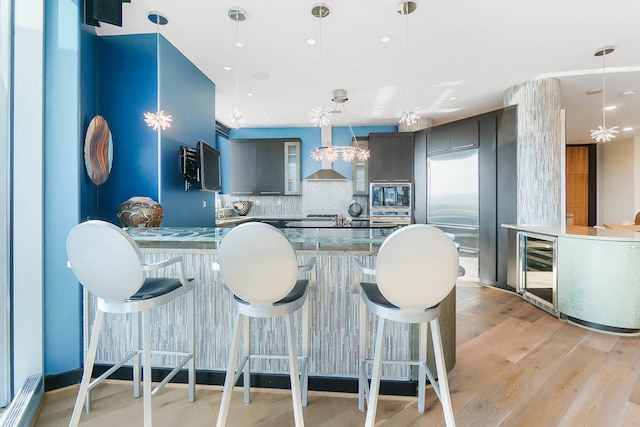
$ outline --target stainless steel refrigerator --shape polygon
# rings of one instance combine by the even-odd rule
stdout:
[[[479,182],[478,149],[473,149],[430,156],[427,160],[427,222],[440,227],[443,231],[454,234],[456,242],[460,244],[461,250],[474,253],[478,253],[479,205]]]

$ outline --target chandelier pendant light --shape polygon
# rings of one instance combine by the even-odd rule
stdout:
[[[159,109],[160,101],[160,47],[159,26],[168,24],[168,19],[159,12],[155,11],[148,12],[148,19],[152,22],[156,24],[156,62],[157,82],[158,110],[156,113],[148,111],[144,113],[144,120],[148,127],[152,127],[155,131],[168,129],[171,125],[172,120],[172,116]]]
[[[323,62],[323,58],[322,54],[323,50],[322,35],[322,20],[330,14],[330,8],[324,3],[317,3],[312,6],[311,14],[315,17],[319,19],[319,32],[320,66],[320,86],[319,91],[321,96],[323,91],[322,84]],[[310,121],[314,127],[323,127],[331,125],[332,109],[320,107],[318,107],[307,110],[307,113]]]
[[[312,160],[334,162],[340,158],[346,162],[351,162],[355,160],[366,161],[370,156],[370,151],[360,146],[354,133],[344,104],[348,101],[347,92],[343,89],[337,89],[333,91],[334,111],[338,111],[340,107],[347,118],[349,123],[348,127],[350,131],[352,139],[352,146],[324,146],[316,148],[311,154]]]
[[[602,56],[603,65],[602,76],[602,95],[603,93],[602,102],[602,125],[597,127],[599,128],[591,131],[591,137],[597,141],[595,142],[608,142],[616,137],[619,132],[618,130],[618,126],[614,126],[610,128],[606,128],[606,95],[605,66],[605,57],[614,51],[614,47],[608,46],[599,49],[595,52],[594,56]]]
[[[236,81],[236,85],[235,89],[236,99],[235,103],[236,107],[228,111],[228,115],[229,125],[233,128],[239,128],[246,127],[248,123],[245,113],[238,107],[239,101],[239,83],[238,68],[236,65],[236,75],[235,73]],[[244,43],[240,42],[238,38],[238,22],[244,22],[247,18],[246,12],[238,7],[231,7],[228,12],[228,17],[234,21],[235,21],[235,39],[234,46],[238,48],[244,48]]]
[[[407,126],[410,126],[416,123],[420,118],[420,107],[409,107],[409,57],[410,53],[409,44],[409,15],[415,11],[417,6],[415,2],[413,1],[402,0],[397,8],[397,12],[402,15],[405,15],[406,19],[406,62],[405,67],[406,101],[406,107],[400,114],[399,124],[403,124]]]

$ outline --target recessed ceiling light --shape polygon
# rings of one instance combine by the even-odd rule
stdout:
[[[598,94],[602,92],[602,89],[591,89],[593,90],[589,90],[585,93],[588,95],[593,95]]]
[[[604,108],[607,111],[616,109],[618,107],[611,105],[613,106],[608,106]]]
[[[622,96],[625,96],[632,95],[636,94],[636,91],[632,89],[630,90],[626,90],[622,92],[621,93]]]
[[[227,71],[231,71],[233,68],[230,66],[223,66],[223,70]]]
[[[240,41],[236,41],[233,43],[235,47],[240,48],[244,48],[245,46],[246,45],[242,42]]]
[[[391,39],[392,38],[388,35],[385,35],[381,36],[380,39],[379,39],[381,43],[388,43]]]
[[[255,94],[251,92],[247,92],[246,95],[246,96],[251,97],[255,96],[253,95]]]
[[[633,127],[626,127],[621,130],[625,131],[629,131],[633,130]]]
[[[306,40],[306,43],[309,45],[315,45],[317,42],[317,40],[313,38],[310,38]]]
[[[455,97],[450,97],[449,100],[452,101],[458,99]]]

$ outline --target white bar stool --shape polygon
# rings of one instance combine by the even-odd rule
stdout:
[[[459,262],[457,246],[446,234],[436,227],[424,224],[414,224],[395,231],[384,241],[379,250],[375,269],[365,267],[356,260],[357,267],[365,274],[376,276],[376,283],[360,282],[360,294],[363,302],[360,306],[359,392],[359,410],[364,411],[365,395],[367,402],[367,414],[365,426],[374,427],[380,384],[382,363],[418,365],[419,369],[418,382],[418,412],[424,413],[426,381],[427,376],[442,405],[447,427],[455,426],[455,422],[449,392],[445,362],[439,326],[440,304],[453,288],[459,273]],[[385,326],[386,320],[408,323],[419,324],[419,360],[383,360]],[[367,365],[372,359],[366,359],[366,312],[365,307],[378,317],[371,387],[369,391]],[[437,383],[427,364],[427,322],[430,326],[438,378]]]
[[[249,222],[235,227],[224,237],[218,250],[218,260],[213,266],[214,270],[220,271],[223,282],[234,295],[233,304],[236,311],[232,341],[220,409],[217,421],[217,427],[226,425],[232,390],[243,372],[244,396],[244,403],[249,405],[250,375],[250,358],[288,358],[289,362],[295,425],[304,426],[302,407],[307,404],[309,339],[308,308],[307,297],[309,286],[309,279],[298,279],[298,273],[311,271],[315,264],[314,258],[305,266],[298,266],[295,251],[287,237],[278,229],[268,224],[257,222]],[[288,347],[288,355],[260,355],[251,353],[250,332],[250,318],[263,318],[284,316]],[[293,327],[293,314],[299,310],[302,314],[302,352],[298,354]],[[237,364],[241,331],[244,335],[243,356],[239,364]],[[299,370],[298,359],[301,365]]]
[[[76,225],[68,235],[66,245],[69,266],[80,283],[97,298],[97,309],[79,391],[69,426],[78,426],[84,401],[88,412],[90,405],[90,391],[101,382],[126,363],[133,360],[133,374],[134,397],[140,397],[140,355],[142,355],[143,377],[143,410],[145,427],[152,427],[152,413],[151,398],[186,365],[188,369],[188,401],[193,402],[195,398],[195,385],[194,294],[193,279],[185,279],[181,256],[152,264],[145,264],[143,256],[135,241],[123,230],[108,222],[93,220]],[[133,338],[135,348],[122,360],[93,381],[91,379],[104,313],[134,313]],[[151,350],[150,310],[174,300],[184,295],[187,299],[187,352]],[[179,361],[173,370],[152,390],[151,353],[179,356]],[[147,277],[148,272],[171,266],[176,265],[178,278],[156,277]],[[142,322],[142,342],[138,333]]]

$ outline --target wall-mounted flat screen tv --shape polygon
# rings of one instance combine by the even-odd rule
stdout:
[[[198,142],[196,147],[198,156],[198,180],[200,185],[200,189],[206,191],[221,191],[220,153],[218,151],[201,140]]]

